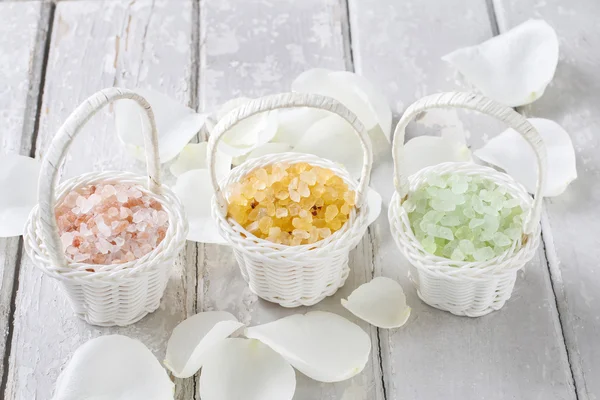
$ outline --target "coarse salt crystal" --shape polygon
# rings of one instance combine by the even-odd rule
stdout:
[[[66,232],[61,235],[61,240],[63,248],[64,249],[65,249],[72,244],[73,240],[73,233],[69,232]]]
[[[117,183],[108,185],[101,184],[80,188],[67,194],[55,210],[62,242],[67,258],[75,262],[85,262],[91,264],[118,264],[132,261],[150,252],[164,239],[168,225],[168,215],[162,208],[161,204],[145,193],[141,187],[134,185]]]
[[[228,215],[257,237],[279,244],[290,245],[311,244],[330,236],[345,224],[354,208],[356,195],[344,180],[331,170],[301,162],[293,164],[275,163],[253,171],[242,178],[240,182],[233,183],[227,187],[227,196],[229,204]]]

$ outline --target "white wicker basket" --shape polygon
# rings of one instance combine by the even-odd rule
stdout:
[[[371,144],[368,133],[356,116],[340,103],[331,98],[312,94],[285,93],[256,99],[232,111],[217,124],[211,134],[208,147],[208,160],[211,170],[211,178],[215,194],[212,201],[212,211],[221,235],[231,244],[242,274],[252,291],[263,299],[279,304],[285,307],[310,306],[335,293],[344,283],[349,274],[348,259],[350,250],[357,246],[367,229],[368,205],[365,201],[372,164]],[[280,245],[258,238],[231,219],[227,219],[227,202],[221,189],[239,180],[254,169],[278,162],[286,162],[290,164],[304,162],[331,169],[347,183],[351,189],[356,191],[356,206],[345,225],[328,238],[312,244],[297,246]],[[282,108],[290,108],[307,107],[326,110],[339,115],[351,124],[360,139],[363,150],[363,166],[360,183],[353,179],[344,168],[334,162],[310,155],[295,153],[272,154],[249,160],[236,168],[219,184],[215,174],[214,159],[218,143],[226,132],[240,122],[256,114]]]
[[[39,186],[39,204],[32,212],[26,225],[25,248],[35,265],[48,275],[61,281],[76,315],[93,325],[106,326],[132,324],[158,308],[168,280],[174,260],[185,244],[188,228],[182,205],[170,189],[161,185],[158,152],[157,135],[153,112],[145,99],[131,91],[118,88],[108,88],[91,96],[71,114],[56,134],[42,163]],[[142,191],[159,202],[169,217],[169,225],[165,237],[155,249],[139,259],[124,264],[100,265],[72,262],[66,259],[59,235],[55,214],[55,206],[72,190],[92,184],[111,183],[133,183],[148,187]],[[130,99],[135,101],[145,110],[146,122],[150,128],[144,134],[147,164],[147,177],[121,172],[92,172],[65,181],[56,189],[59,169],[74,138],[89,119],[104,106],[117,99]]]
[[[422,98],[407,108],[397,126],[394,135],[393,149],[395,176],[394,182],[396,189],[389,207],[389,218],[392,234],[399,248],[411,264],[409,275],[417,290],[419,297],[429,305],[459,315],[474,317],[481,316],[501,308],[510,297],[515,283],[517,273],[534,255],[539,243],[540,231],[541,193],[546,165],[546,151],[538,132],[523,116],[511,109],[479,95],[468,93],[442,93]],[[428,253],[413,234],[407,214],[401,204],[409,195],[424,183],[431,174],[441,175],[449,173],[459,173],[482,176],[507,189],[508,193],[521,201],[521,206],[527,214],[522,238],[502,255],[485,262],[457,262]],[[533,200],[525,188],[508,175],[487,167],[471,163],[445,163],[426,168],[409,177],[404,174],[403,160],[405,128],[418,114],[436,108],[462,108],[475,110],[499,119],[521,134],[532,147],[537,157],[538,166],[537,189]]]

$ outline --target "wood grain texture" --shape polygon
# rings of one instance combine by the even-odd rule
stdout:
[[[59,126],[75,107],[92,93],[105,87],[116,85],[132,88],[137,86],[150,87],[162,91],[184,103],[190,102],[191,51],[191,1],[179,2],[177,7],[170,7],[168,1],[139,0],[135,2],[96,1],[61,2],[56,7],[47,71],[36,156],[41,157]],[[75,349],[90,338],[111,333],[121,333],[140,340],[152,350],[161,361],[164,356],[166,343],[174,326],[187,316],[195,313],[195,245],[174,264],[173,274],[159,310],[132,326],[123,328],[99,328],[88,325],[74,316],[58,282],[44,275],[25,258],[21,270],[7,388],[4,398],[12,400],[50,398],[57,377]],[[63,179],[91,170],[112,169],[130,170],[143,173],[144,167],[128,155],[118,143],[110,107],[90,121],[71,148],[64,170]],[[193,379],[177,384],[177,399],[193,398]]]
[[[16,4],[0,3],[0,79],[0,114],[3,125],[0,135],[0,158],[4,154],[16,154],[29,155],[31,150],[31,140],[33,124],[27,123],[35,119],[36,106],[32,104],[37,97],[40,75],[37,67],[39,22],[43,8],[39,2]],[[20,238],[0,238],[0,380],[4,373],[4,358],[7,354],[6,342],[9,336],[11,312],[15,275],[18,265],[18,253],[20,249]]]
[[[201,76],[199,92],[200,105],[209,109],[231,98],[239,96],[256,97],[266,94],[289,91],[292,80],[306,69],[317,67],[345,69],[344,48],[341,26],[342,12],[336,0],[310,0],[298,2],[253,0],[241,1],[206,0],[201,2]],[[251,293],[243,279],[230,249],[224,246],[202,246],[199,251],[202,273],[199,277],[198,303],[201,310],[228,310],[243,322],[252,325],[269,322],[285,316],[315,310],[331,311],[357,322],[371,335],[373,347],[371,360],[363,372],[351,380],[335,384],[318,383],[298,373],[295,400],[320,399],[368,400],[383,399],[376,330],[364,322],[360,322],[341,306],[340,299],[347,296],[357,286],[371,279],[372,257],[370,241],[366,238],[351,255],[352,272],[345,285],[337,294],[310,308],[286,309],[259,299]]]
[[[375,240],[375,273],[398,279],[407,291],[408,301],[413,308],[413,315],[405,327],[397,330],[380,331],[387,400],[408,398],[429,399],[459,398],[464,399],[571,399],[575,397],[545,257],[542,248],[520,274],[512,297],[503,309],[486,316],[474,319],[459,317],[431,308],[419,300],[414,289],[407,279],[407,261],[400,255],[390,235],[386,216],[382,215],[373,228]],[[412,102],[423,95],[450,90],[468,90],[468,86],[439,58],[458,47],[477,44],[493,35],[484,1],[405,1],[377,0],[367,3],[357,0],[350,0],[350,9],[355,69],[386,92],[395,112],[399,113]],[[472,144],[477,145],[503,127],[484,117],[450,111],[430,112],[410,127],[409,135],[430,134],[442,129],[467,130]],[[389,201],[392,189],[391,162],[381,159],[372,179],[373,186]]]
[[[547,250],[561,319],[579,399],[600,399],[600,328],[600,273],[597,266],[600,255],[600,159],[598,155],[599,145],[600,117],[597,110],[600,99],[600,56],[597,50],[600,43],[596,18],[592,17],[600,14],[600,2],[589,0],[565,3],[556,0],[542,1],[503,1],[495,1],[499,30],[503,32],[531,18],[545,19],[556,31],[559,39],[560,53],[559,62],[555,76],[543,97],[523,110],[526,115],[551,119],[563,126],[571,136],[576,152],[578,179],[560,196],[546,199],[547,214],[543,234]]]

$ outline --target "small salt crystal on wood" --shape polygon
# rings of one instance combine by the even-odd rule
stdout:
[[[56,208],[56,214],[60,237],[67,258],[72,261],[94,264],[118,264],[132,261],[149,253],[164,239],[168,226],[168,215],[162,208],[161,204],[145,193],[140,186],[127,184],[99,184],[80,188],[67,194]]]

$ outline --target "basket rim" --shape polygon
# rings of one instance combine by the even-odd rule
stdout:
[[[415,267],[422,268],[432,271],[484,271],[497,269],[497,272],[508,272],[512,270],[509,266],[512,260],[536,247],[538,243],[536,239],[540,232],[539,222],[537,229],[526,237],[530,239],[523,245],[521,237],[516,241],[503,253],[491,259],[484,261],[456,261],[427,252],[415,236],[409,223],[407,223],[408,215],[402,206],[399,193],[394,191],[388,212],[388,216],[394,239],[400,249],[404,247],[413,249],[415,253],[421,254],[425,260],[432,264],[426,264],[419,260],[415,260],[408,252],[402,251]],[[472,162],[446,162],[424,168],[408,177],[410,192],[412,192],[425,183],[429,174],[444,174],[453,173],[450,169],[462,172],[469,171],[469,175],[490,175],[494,178],[506,183],[510,182],[512,186],[507,186],[507,192],[521,201],[524,212],[530,212],[534,201],[523,185],[507,174],[490,167]],[[405,235],[399,235],[397,231],[399,225],[404,229]],[[394,223],[395,219],[399,224]],[[417,262],[416,266],[413,261]]]
[[[247,236],[239,241],[250,242],[255,246],[271,250],[283,256],[290,253],[296,253],[300,251],[312,251],[325,248],[332,243],[339,240],[346,240],[350,234],[366,224],[368,211],[368,202],[364,202],[360,208],[353,207],[349,218],[342,227],[327,238],[320,240],[315,243],[293,246],[275,243],[258,237],[248,231],[234,220],[218,212],[219,206],[217,196],[213,195],[211,200],[213,213],[213,218],[217,219],[218,225],[225,225],[234,232],[246,235]],[[238,181],[244,176],[256,169],[279,162],[294,164],[304,162],[311,164],[311,162],[330,169],[347,183],[349,187],[356,192],[360,182],[351,177],[347,169],[340,164],[328,159],[305,153],[291,152],[283,153],[269,154],[248,160],[231,170],[229,174],[219,182],[219,186],[225,190],[228,185]],[[226,238],[225,238],[230,245],[236,245]]]
[[[161,204],[169,217],[169,224],[164,238],[157,247],[140,258],[122,264],[97,264],[74,262],[65,257],[67,262],[66,267],[57,267],[53,265],[38,232],[40,221],[39,206],[34,207],[27,221],[25,238],[26,250],[33,260],[35,265],[39,267],[45,272],[60,278],[73,278],[95,280],[101,280],[105,278],[113,279],[121,275],[134,275],[141,272],[155,264],[159,263],[170,257],[164,255],[164,251],[171,251],[175,257],[185,243],[188,230],[188,226],[183,207],[178,198],[167,185],[161,185],[161,194],[154,193],[146,187],[147,177],[130,172],[114,171],[103,171],[101,172],[89,172],[63,181],[57,189],[56,199],[58,204],[63,200],[67,193],[75,189],[92,184],[103,183],[130,183],[139,186],[140,191],[150,196]]]

